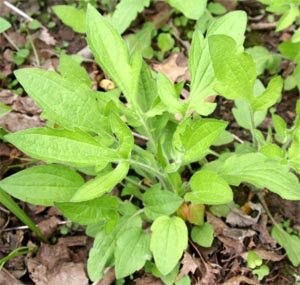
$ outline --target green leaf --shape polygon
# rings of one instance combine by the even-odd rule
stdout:
[[[96,223],[103,219],[106,220],[110,219],[116,215],[117,213],[119,203],[118,198],[110,195],[104,195],[102,197],[87,201],[81,202],[58,202],[54,204],[64,215],[66,217],[72,221],[78,223],[86,225]]]
[[[150,245],[150,236],[143,231],[139,228],[131,228],[121,234],[118,238],[116,247],[115,252],[115,264],[116,278],[119,279],[127,276],[142,268],[145,264],[145,262],[151,258]]]
[[[131,92],[131,68],[129,62],[129,54],[125,43],[117,31],[113,27],[109,21],[99,14],[96,9],[89,5],[87,11],[87,38],[88,44],[96,59],[101,68],[111,77],[125,94],[125,95],[129,96]]]
[[[157,88],[159,96],[162,101],[167,107],[169,112],[173,114],[177,114],[177,113],[181,114],[183,111],[183,104],[178,99],[177,93],[174,85],[173,84],[165,74],[159,73],[157,76]]]
[[[81,67],[79,63],[71,56],[67,55],[63,52],[60,56],[60,62],[58,68],[59,71],[64,78],[68,79],[73,82],[85,84],[86,85],[90,88],[92,87],[92,83],[90,78],[85,68]]]
[[[52,71],[46,71],[39,69],[28,69],[15,70],[15,74],[18,80],[32,99],[45,111],[47,119],[51,120],[64,127],[72,130],[76,128],[101,134],[105,131],[107,123],[107,119],[103,116],[96,99],[93,95],[92,91],[87,87],[83,85],[74,84],[74,82],[65,79]]]
[[[150,0],[122,0],[116,7],[116,8],[111,18],[111,22],[117,31],[121,34],[128,28],[133,20],[136,19],[138,13],[143,12],[144,8],[149,6],[150,4]]]
[[[287,58],[295,62],[296,63],[298,63],[300,59],[300,42],[294,43],[290,41],[288,41],[281,43],[278,47],[279,50],[281,54],[282,54]]]
[[[12,109],[11,107],[4,104],[0,102],[0,118],[2,117],[11,111]]]
[[[213,20],[209,26],[207,32],[206,36],[207,38],[213,35],[219,35],[221,34],[226,35],[234,39],[237,45],[238,46],[242,46],[244,41],[245,36],[244,35],[246,30],[247,22],[247,14],[243,11],[232,11],[221,17],[214,19]]]
[[[257,267],[262,265],[263,261],[261,257],[256,253],[253,251],[249,251],[248,254],[247,260],[248,268],[249,266],[252,270],[253,269]]]
[[[173,139],[173,143],[178,153],[181,157],[181,159],[185,164],[189,163],[194,162],[202,158],[206,155],[209,148],[218,136],[223,132],[227,125],[227,123],[223,121],[212,119],[204,119],[197,121],[187,121],[178,126]]]
[[[53,7],[53,9],[55,13],[61,20],[64,24],[70,27],[76,32],[81,33],[85,33],[86,27],[85,28],[86,14],[84,10],[82,10],[78,9],[70,5],[57,5]]]
[[[289,171],[289,167],[280,163],[279,161],[270,159],[259,153],[248,153],[250,154],[237,155],[233,155],[226,160],[218,172],[219,175],[231,185],[237,186],[242,182],[249,183],[261,188],[266,188],[282,197],[282,198],[290,200],[300,200],[300,185],[296,176]]]
[[[192,228],[191,235],[192,240],[195,242],[199,245],[203,247],[209,248],[212,245],[214,237],[214,231],[213,226],[206,222],[201,226],[195,226]]]
[[[23,201],[35,204],[48,206],[53,205],[53,202],[64,202],[69,201],[78,188],[84,184],[84,181],[81,176],[69,168],[61,165],[45,165],[41,166],[37,166],[26,169],[8,177],[0,182],[0,186],[9,194]]]
[[[1,204],[5,206],[5,207],[17,217],[33,231],[40,238],[45,242],[48,242],[46,237],[44,236],[40,230],[31,219],[27,215],[18,205],[9,195],[0,188],[0,198]]]
[[[179,208],[183,201],[183,199],[175,193],[166,190],[162,190],[154,186],[153,187],[147,190],[143,196],[143,200],[145,207],[144,209],[146,216],[153,220],[163,215],[170,215],[176,211]]]
[[[231,202],[233,199],[233,194],[231,189],[225,180],[220,177],[215,173],[210,171],[204,170],[200,170],[193,175],[190,181],[190,185],[192,192],[188,192],[184,197],[186,201],[190,201],[193,203],[200,203],[204,204],[211,205],[225,204]]]
[[[295,20],[299,14],[298,6],[294,5],[289,7],[291,8],[286,12],[283,15],[280,19],[277,25],[276,32],[282,31],[283,30],[289,27]]]
[[[154,256],[155,263],[159,271],[164,275],[166,275],[172,271],[178,262],[181,257],[183,252],[186,248],[188,243],[188,237],[187,228],[183,220],[177,217],[171,218],[167,216],[161,216],[155,220],[151,227],[152,233],[150,245],[150,248]]]
[[[157,44],[160,49],[164,52],[166,52],[172,49],[175,43],[175,41],[171,35],[172,34],[166,33],[160,33],[157,38]]]
[[[198,20],[204,13],[206,8],[207,2],[207,0],[200,0],[202,1],[196,0],[188,0],[184,1],[180,0],[168,0],[169,5],[175,8],[184,14],[187,18],[195,20]]]
[[[80,188],[77,191],[74,195],[71,200],[73,202],[77,202],[91,200],[97,198],[101,196],[105,193],[111,191],[115,185],[122,181],[126,176],[128,172],[129,168],[129,163],[126,161],[121,161],[116,168],[112,171],[99,174],[97,177],[89,181]]]
[[[269,83],[267,88],[262,94],[258,96],[253,98],[252,103],[253,111],[266,110],[269,108],[277,102],[281,96],[281,91],[283,86],[283,82],[282,77],[278,76],[273,78],[272,79]]]
[[[263,265],[253,270],[252,272],[258,276],[258,280],[260,280],[261,282],[262,279],[270,274],[270,270],[268,266],[267,265]]]
[[[11,26],[11,25],[8,21],[1,17],[0,18],[0,33],[2,33],[9,29]]]
[[[230,37],[223,35],[215,35],[209,37],[208,42],[214,69],[218,82],[215,87],[216,91],[227,99],[232,99],[241,98],[250,100],[253,95],[253,90],[256,77],[256,66],[250,55],[244,52],[238,52],[236,42]]]
[[[281,246],[286,250],[288,258],[295,267],[299,266],[300,262],[300,239],[298,236],[287,233],[282,227],[282,225],[278,224],[274,226],[273,226],[271,234],[272,236],[278,243]]]
[[[35,128],[9,134],[5,136],[6,139],[17,147],[22,151],[32,157],[43,160],[50,163],[57,162],[65,163],[76,166],[93,166],[102,165],[111,161],[116,161],[120,158],[117,152],[99,144],[94,138],[85,133],[77,131],[77,132],[47,128]]]
[[[274,59],[274,57],[270,51],[264,47],[262,46],[254,46],[254,47],[247,49],[247,53],[249,53],[252,57],[256,65],[257,76],[263,74],[264,70],[267,69],[270,64]]]

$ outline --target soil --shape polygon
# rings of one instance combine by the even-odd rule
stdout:
[[[207,211],[206,219],[213,225],[216,237],[212,247],[207,249],[199,247],[190,240],[190,245],[184,256],[181,272],[186,269],[192,280],[192,284],[226,284],[298,284],[299,269],[292,266],[285,254],[270,235],[271,222],[264,212],[256,195],[250,192],[245,184],[235,190],[235,202],[241,206],[243,211],[232,209],[227,218],[218,218]],[[0,259],[22,246],[30,246],[37,249],[33,252],[8,260],[0,274],[0,285],[17,284],[91,284],[87,277],[86,264],[89,250],[92,245],[93,240],[85,235],[85,229],[75,224],[69,224],[60,212],[53,207],[34,206],[30,204],[18,201],[19,204],[50,240],[50,244],[43,243],[11,213],[0,205]],[[0,120],[0,125],[10,132],[46,125],[39,108],[24,92],[18,95],[14,92],[19,86],[13,86],[15,69],[37,65],[33,51],[24,64],[17,66],[13,59],[14,48],[5,36],[0,35],[0,73],[5,75],[0,81],[0,101],[12,107],[13,111]],[[55,28],[51,29],[46,28],[48,34],[41,36],[40,31],[30,32],[34,41],[42,68],[54,70],[58,67],[58,53],[62,48],[69,54],[75,54],[82,51],[86,45],[84,36],[76,33],[61,23],[49,8],[58,4],[65,4],[63,0],[33,1],[18,1],[18,8],[42,22],[47,27],[47,23],[40,18],[43,13],[50,13],[52,21],[56,23]],[[245,46],[263,45],[275,53],[279,42],[289,37],[290,31],[275,33],[273,28],[257,28],[266,22],[267,15],[261,14],[263,6],[256,1],[241,1],[238,5],[232,5],[234,1],[218,0],[230,10],[239,9],[245,10],[249,17],[249,27],[257,27],[247,32]],[[187,67],[187,49],[190,43],[176,40],[181,52],[174,55],[166,55],[164,61],[148,60],[149,65],[155,69],[165,72],[172,81],[191,80]],[[271,213],[277,221],[289,220],[291,228],[297,232],[300,228],[300,202],[283,200],[275,194],[266,193],[265,199]],[[29,158],[11,145],[0,141],[0,179],[24,169]],[[233,103],[218,96],[215,100],[218,106],[212,117],[224,119],[229,122],[229,130],[242,140],[249,140],[250,136],[236,124],[232,114]],[[270,273],[261,283],[248,267],[244,253],[250,250],[259,251],[268,261]],[[283,93],[281,102],[276,105],[276,111],[290,126],[295,116],[295,107],[300,94],[297,88]],[[11,30],[7,30],[7,36],[17,44],[24,45],[28,40],[28,36],[20,31],[20,25],[25,21],[4,5],[4,1],[0,0],[0,16],[12,16],[16,19]],[[153,5],[142,13],[126,33],[127,35],[139,29],[144,19],[155,19],[165,6],[158,7]],[[125,284],[162,284],[160,280],[142,270],[125,280]],[[84,65],[92,77],[98,82],[105,77],[95,62],[86,62]],[[104,279],[96,284],[117,284],[113,270],[109,269],[106,273]],[[291,73],[291,64],[284,61],[280,73],[285,77]],[[264,83],[270,79],[269,73],[265,73],[261,78]],[[267,119],[262,126],[267,126],[271,120]]]

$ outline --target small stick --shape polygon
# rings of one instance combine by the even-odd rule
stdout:
[[[15,48],[15,50],[19,51],[19,48],[17,46],[8,35],[4,32],[3,35],[8,42]]]
[[[242,144],[245,142],[237,136],[233,134],[232,133],[233,138],[237,141]]]
[[[12,4],[7,1],[4,1],[4,5],[5,5],[20,15],[26,19],[30,21],[33,21],[34,19],[28,15]]]

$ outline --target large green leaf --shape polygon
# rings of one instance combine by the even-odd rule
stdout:
[[[186,248],[188,243],[188,235],[187,228],[184,222],[181,218],[177,217],[171,218],[167,216],[161,216],[155,220],[151,227],[152,233],[150,245],[150,248],[154,256],[155,263],[159,271],[164,275],[166,275],[172,271],[178,262],[181,257],[183,252]]]
[[[136,18],[138,13],[142,12],[144,8],[149,6],[150,2],[150,0],[122,0],[116,7],[116,9],[113,14],[111,18],[111,22],[117,31],[121,34],[129,27],[131,22]]]
[[[105,193],[111,191],[115,185],[123,180],[126,176],[128,172],[129,168],[129,163],[126,161],[121,161],[115,169],[109,172],[101,173],[95,178],[89,181],[77,190],[77,191],[74,195],[71,200],[73,202],[77,202],[91,200],[97,198],[101,196]]]
[[[207,0],[200,0],[202,1],[196,0],[184,0],[186,1],[178,0],[168,0],[169,5],[175,8],[181,12],[188,18],[195,20],[197,20],[202,16],[205,11],[207,3]]]
[[[216,35],[221,34],[229,36],[235,40],[238,46],[242,46],[245,37],[244,34],[246,30],[247,20],[247,14],[243,11],[238,10],[240,11],[233,11],[225,14],[224,16],[214,19],[213,20],[208,28],[206,36],[207,38],[212,35]]]
[[[276,224],[278,225],[273,226],[271,234],[273,238],[277,241],[279,245],[283,247],[286,251],[288,257],[291,262],[295,267],[299,266],[300,262],[300,240],[299,236],[287,233],[282,227],[280,224]]]
[[[83,130],[101,133],[107,128],[107,119],[103,116],[96,99],[93,95],[91,90],[87,86],[80,84],[74,84],[74,82],[66,79],[54,72],[50,71],[46,71],[39,69],[28,68],[15,71],[15,75],[30,97],[45,111],[47,119],[51,120],[64,127],[72,130],[73,129],[78,128]]]
[[[96,9],[89,5],[87,9],[87,39],[89,46],[101,68],[115,81],[123,92],[128,95],[131,93],[131,68],[129,62],[129,54],[125,43],[121,37],[108,20],[98,13]]]
[[[118,238],[115,251],[115,266],[116,278],[119,279],[127,276],[142,268],[147,260],[151,259],[150,244],[150,236],[139,228],[131,228],[122,233]]]
[[[223,132],[227,125],[227,123],[223,121],[212,119],[203,119],[198,121],[194,121],[188,120],[177,127],[177,129],[174,136],[173,143],[182,161],[187,164],[201,159],[205,155],[206,155],[209,148],[218,136]]]
[[[67,167],[59,165],[44,165],[42,166],[37,166],[26,169],[8,177],[0,182],[0,186],[9,194],[19,199],[33,204],[50,206],[55,202],[64,202],[69,201],[76,191],[80,187],[85,183],[81,176],[74,171]]]
[[[175,193],[166,190],[162,190],[154,186],[154,187],[151,188],[147,190],[143,196],[143,201],[145,205],[145,210],[144,208],[145,213],[149,218],[154,220],[160,216],[165,215],[169,215],[173,213],[179,208],[183,201],[183,199]]]
[[[251,56],[244,52],[238,52],[236,42],[230,37],[223,35],[213,35],[208,38],[209,48],[215,74],[218,80],[218,82],[215,87],[216,92],[229,99],[241,98],[250,100],[253,95],[253,90],[256,77],[256,66]]]
[[[210,171],[204,170],[200,170],[193,175],[190,181],[191,192],[187,193],[185,196],[185,200],[194,203],[199,203],[203,204],[212,205],[225,204],[231,202],[233,199],[233,194],[231,189],[227,182],[215,173]]]
[[[250,154],[234,155],[228,158],[221,167],[218,172],[219,175],[230,184],[237,186],[242,182],[246,182],[261,188],[266,188],[282,197],[282,198],[292,200],[300,200],[300,185],[296,176],[289,171],[289,167],[281,164],[278,160],[273,160],[268,158],[262,154],[258,153],[248,153]]]
[[[119,203],[118,198],[111,195],[104,195],[102,197],[87,201],[81,202],[65,202],[55,203],[55,206],[69,219],[75,222],[86,225],[96,223],[104,219],[106,220],[117,214],[118,207]]]
[[[99,144],[94,138],[85,133],[79,131],[75,132],[66,130],[60,130],[48,128],[38,128],[34,129],[31,129],[9,134],[4,137],[13,144],[25,153],[35,158],[43,160],[50,163],[55,162],[61,162],[76,166],[94,166],[106,164],[109,161],[116,161],[120,158],[117,152]]]
[[[85,26],[86,14],[84,10],[81,10],[74,7],[70,5],[57,5],[53,7],[53,9],[55,13],[62,21],[65,25],[69,26],[76,32],[81,33],[85,33]]]

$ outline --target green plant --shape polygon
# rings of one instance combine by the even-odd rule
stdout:
[[[267,110],[281,98],[282,78],[274,77],[265,88],[257,78],[256,66],[251,56],[243,50],[244,33],[246,28],[246,14],[241,11],[232,12],[212,21],[205,36],[197,29],[194,33],[189,58],[189,67],[191,75],[190,94],[186,100],[179,99],[183,84],[174,85],[164,74],[152,72],[142,59],[140,53],[129,54],[126,44],[108,20],[100,15],[92,6],[88,6],[86,22],[87,41],[100,67],[119,87],[106,93],[91,90],[91,83],[86,72],[72,57],[64,56],[59,67],[59,73],[37,69],[22,69],[15,72],[17,78],[27,92],[44,111],[50,127],[31,129],[6,135],[6,139],[28,155],[48,163],[26,169],[0,181],[0,187],[14,197],[34,204],[55,205],[73,222],[87,225],[87,234],[96,238],[88,259],[88,274],[93,281],[102,278],[105,267],[114,265],[117,279],[121,279],[142,268],[158,276],[167,284],[173,284],[178,273],[181,257],[188,244],[189,231],[193,241],[203,246],[210,246],[212,242],[212,227],[204,221],[205,205],[217,205],[229,203],[234,199],[230,185],[237,186],[246,181],[259,194],[264,187],[286,199],[300,200],[300,184],[296,175],[290,171],[289,144],[283,148],[283,156],[270,154],[269,150],[278,147],[272,141],[271,129],[266,139],[258,127],[266,115]],[[217,153],[210,148],[214,145],[221,145],[232,140],[231,134],[226,131],[227,122],[206,117],[214,111],[216,104],[207,102],[206,98],[218,94],[236,102],[235,116],[239,124],[247,130],[251,136],[250,142],[237,146],[233,152]],[[299,107],[295,124],[286,138],[291,141],[299,134]],[[146,141],[145,148],[134,142],[134,135]],[[80,173],[96,176],[85,182]],[[120,197],[109,192],[115,187],[120,191]],[[216,158],[210,162],[205,159],[208,153]],[[184,170],[189,170],[191,178],[183,177]],[[198,165],[193,170],[191,164]]]

